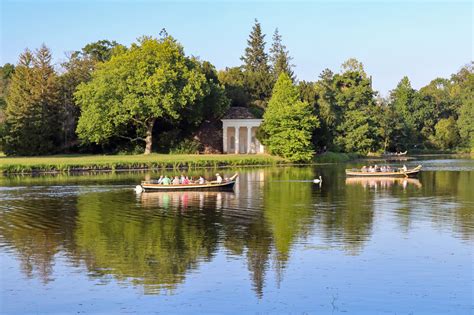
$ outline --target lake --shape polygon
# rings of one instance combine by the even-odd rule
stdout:
[[[335,314],[473,314],[474,263],[473,256],[474,234],[474,160],[435,157],[405,162],[409,167],[422,163],[424,167],[417,179],[346,179],[343,169],[363,164],[228,169],[218,170],[228,176],[237,170],[240,175],[234,192],[188,192],[135,194],[133,187],[142,180],[159,176],[155,173],[107,173],[80,175],[10,176],[0,178],[0,312],[7,314],[71,314],[76,313],[125,314],[300,313]],[[191,170],[188,174],[212,176],[214,170]],[[310,180],[322,175],[322,185],[313,184]]]

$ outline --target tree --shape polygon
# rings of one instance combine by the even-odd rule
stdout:
[[[458,118],[457,122],[457,126],[459,130],[460,138],[460,145],[468,147],[474,152],[474,77],[474,61],[462,68],[457,74],[453,75],[451,80],[453,83],[452,96],[458,104],[457,107]]]
[[[196,63],[185,56],[182,46],[171,35],[159,39],[144,37],[128,49],[114,54],[110,60],[98,65],[91,81],[80,85],[75,94],[77,102],[81,108],[81,116],[78,123],[77,132],[80,138],[86,141],[102,143],[114,136],[126,138],[132,141],[145,141],[145,154],[150,154],[152,149],[153,129],[155,124],[168,120],[179,120],[183,109],[198,102],[209,93],[209,87],[204,74],[200,72]],[[131,127],[136,131],[136,137],[129,137],[126,130]]]
[[[293,84],[291,79],[286,73],[282,73],[278,79],[273,90],[273,93],[263,117],[263,122],[260,128],[259,137],[270,153],[281,156],[295,162],[306,162],[311,160],[314,154],[313,145],[311,141],[314,129],[318,126],[319,122],[314,113],[312,106],[306,102],[302,102],[297,89]]]
[[[408,145],[412,145],[418,143],[419,131],[417,131],[417,122],[413,114],[418,100],[417,91],[412,88],[409,78],[405,76],[401,79],[396,88],[391,91],[390,94],[388,107],[384,114],[383,118],[391,117],[385,123],[385,132],[390,129],[390,134],[385,143],[385,148],[390,147],[393,149],[398,150],[406,149]]]
[[[251,103],[264,109],[271,94],[274,81],[271,74],[268,62],[268,56],[265,50],[265,36],[262,32],[260,23],[255,19],[255,23],[247,41],[248,46],[245,50],[244,56],[240,58],[244,63],[243,67],[248,90],[251,96]]]
[[[459,136],[457,131],[456,122],[452,116],[447,119],[443,119],[439,120],[435,127],[436,132],[434,138],[435,142],[439,148],[443,149],[447,149],[452,148],[458,143],[458,138]]]
[[[227,98],[231,100],[231,106],[244,107],[248,107],[250,102],[250,95],[248,89],[246,85],[246,78],[244,73],[240,67],[233,67],[231,68],[227,68],[224,70],[219,71],[218,76],[220,83],[224,85]]]
[[[367,77],[362,64],[354,59],[350,59],[342,65],[343,73],[335,75],[333,84],[335,88],[335,92],[336,112],[339,112],[338,116],[342,118],[340,123],[336,125],[336,131],[335,144],[347,152],[353,152],[366,153],[372,151],[379,150],[381,141],[380,127],[376,117],[377,109],[374,99],[375,93],[372,88],[371,79]]]
[[[58,142],[58,91],[57,76],[51,63],[51,54],[47,46],[43,45],[33,54],[28,49],[22,54],[12,79],[7,100],[5,132],[4,140],[5,148],[5,153],[20,155],[36,155],[53,153]]]
[[[272,46],[270,49],[271,56],[270,59],[272,63],[272,66],[271,70],[276,80],[282,72],[286,72],[293,82],[294,82],[296,78],[293,70],[291,69],[295,66],[291,64],[292,57],[289,56],[289,52],[286,47],[282,42],[282,37],[279,33],[278,28],[276,28],[273,37],[273,41]]]
[[[94,61],[99,62],[104,62],[109,60],[112,56],[115,47],[122,46],[115,41],[104,40],[100,40],[96,42],[90,43],[83,47],[80,53],[85,57]]]
[[[319,135],[318,139],[320,147],[324,148],[325,147],[333,150],[337,149],[334,141],[337,135],[336,127],[342,122],[342,108],[337,103],[335,98],[336,92],[336,88],[334,80],[334,74],[330,69],[325,69],[319,76],[320,79],[315,83],[314,88],[316,95],[316,101],[314,104],[315,110],[321,122],[319,130]]]
[[[81,83],[89,81],[92,76],[92,72],[95,67],[96,61],[88,57],[84,57],[81,53],[76,52],[69,55],[68,60],[61,65],[64,71],[59,77],[61,116],[61,142],[63,149],[68,150],[76,144],[77,140],[77,136],[75,132],[77,127],[77,123],[80,113],[80,109],[74,98],[74,94],[77,88]]]
[[[14,72],[15,66],[9,63],[7,63],[0,67],[0,152],[2,149],[1,145],[5,129],[5,114],[6,102],[7,92]]]

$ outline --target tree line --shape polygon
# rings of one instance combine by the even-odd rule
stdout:
[[[464,148],[471,151],[474,147],[474,63],[467,64],[449,78],[437,78],[418,90],[413,88],[408,77],[403,77],[385,99],[372,87],[372,77],[365,72],[362,62],[352,58],[342,64],[340,71],[324,70],[316,81],[299,81],[294,73],[292,59],[279,31],[275,30],[268,53],[261,25],[256,19],[241,58],[242,65],[218,70],[209,62],[185,54],[183,46],[163,29],[158,38],[143,36],[128,47],[113,41],[103,40],[88,44],[80,50],[68,54],[67,60],[58,67],[53,66],[50,50],[44,45],[33,52],[27,49],[19,57],[17,65],[6,64],[1,67],[0,96],[0,131],[2,150],[8,155],[34,155],[75,152],[103,153],[168,151],[178,147],[197,149],[199,145],[192,136],[204,122],[219,126],[219,119],[231,105],[246,107],[258,117],[263,117],[264,121],[257,135],[269,152],[296,161],[309,161],[316,152],[326,151],[362,153],[419,149],[447,150]]]

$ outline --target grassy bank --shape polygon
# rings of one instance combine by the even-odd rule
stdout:
[[[264,165],[273,165],[287,163],[284,159],[268,155],[221,155],[217,154],[213,155],[180,155],[158,154],[152,154],[150,155],[75,155],[53,156],[29,157],[0,157],[0,172],[5,174],[20,173],[51,172],[96,171],[97,170],[123,170],[146,169],[190,168],[205,167],[228,167],[241,166]]]

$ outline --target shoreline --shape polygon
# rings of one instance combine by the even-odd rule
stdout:
[[[240,154],[179,155],[161,154],[139,155],[66,155],[31,157],[0,157],[0,175],[28,175],[51,174],[75,174],[93,172],[151,171],[185,169],[220,168],[245,167],[288,166],[301,166],[346,163],[351,161],[384,159],[380,157],[364,156],[353,153],[339,153],[329,152],[316,156],[311,163],[294,163],[279,157],[263,154],[254,155]],[[449,154],[443,153],[415,154],[407,156],[407,159],[426,156],[438,156],[443,155],[448,156],[473,157],[473,153],[453,153]]]

